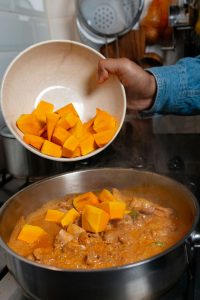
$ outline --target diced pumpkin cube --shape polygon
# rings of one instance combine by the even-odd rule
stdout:
[[[56,127],[53,133],[52,138],[52,142],[61,146],[63,146],[63,145],[65,142],[71,135],[68,131],[61,127]]]
[[[67,114],[60,118],[58,122],[58,126],[62,127],[67,130],[73,127],[74,126],[75,126],[79,119],[77,115],[73,113],[67,113]]]
[[[78,139],[82,138],[83,135],[85,130],[82,123],[80,119],[78,119],[77,123],[68,131]]]
[[[71,103],[67,104],[66,106],[62,107],[55,112],[61,116],[61,117],[69,113],[73,113],[78,116],[78,114],[73,104]]]
[[[79,146],[78,146],[73,153],[71,157],[73,158],[81,156],[81,151]]]
[[[41,227],[37,226],[36,226],[25,224],[22,228],[18,236],[18,240],[20,240],[29,243],[35,243],[41,241],[43,239],[47,238],[48,235],[46,231],[44,231]]]
[[[90,205],[86,205],[84,208],[82,215],[82,227],[87,231],[96,233],[104,231],[108,223],[109,219],[109,215],[103,210],[94,206]]]
[[[103,189],[99,195],[99,200],[103,202],[106,201],[116,201],[115,197],[113,195],[109,190],[105,189]]]
[[[38,104],[36,108],[33,112],[33,113],[40,122],[45,123],[46,123],[46,113],[50,113],[53,112],[54,106],[54,105],[50,103],[43,100],[41,100]]]
[[[45,217],[45,221],[53,222],[55,223],[59,223],[64,215],[64,212],[57,210],[52,209],[48,209]]]
[[[76,148],[78,147],[79,143],[78,139],[72,135],[70,135],[70,136],[65,142],[63,146],[62,153],[63,156],[66,157],[72,157],[74,152],[75,152]]]
[[[96,143],[99,147],[102,147],[106,145],[113,137],[115,133],[115,130],[105,130],[107,131],[102,131],[93,135],[94,137],[94,139]]]
[[[45,140],[41,149],[41,152],[44,154],[55,157],[61,157],[62,155],[62,147],[58,145],[47,140]]]
[[[95,132],[99,132],[112,129],[115,129],[116,125],[116,119],[107,112],[99,109],[97,109],[97,111],[96,115],[94,119],[93,128]]]
[[[102,209],[109,214],[111,220],[114,219],[122,219],[125,213],[125,210],[126,206],[124,202],[114,201],[104,201],[97,206]]]
[[[82,212],[82,209],[83,211],[85,205],[89,204],[93,205],[97,205],[99,202],[97,196],[92,192],[89,192],[82,194],[78,196],[74,197],[73,202],[74,207],[78,210],[76,211]]]
[[[42,123],[32,114],[23,114],[17,119],[16,123],[18,128],[25,134],[31,134],[35,135],[40,136],[43,128],[44,127]]]
[[[94,119],[96,118],[93,118],[91,119],[87,122],[83,124],[84,129],[88,132],[92,133],[96,133],[95,132],[93,128]]]
[[[95,141],[93,135],[89,133],[87,134],[86,134],[80,142],[80,146],[81,152],[82,155],[86,155],[91,152],[95,150],[96,149],[95,145]]]
[[[26,141],[24,142],[34,147],[34,148],[38,148],[36,149],[40,150],[44,142],[44,138],[42,137],[30,134],[26,134],[23,136],[23,140]]]
[[[47,132],[47,136],[49,141],[51,141],[52,136],[57,123],[60,117],[58,114],[54,113],[47,113],[46,116]]]
[[[60,222],[63,227],[67,227],[69,224],[74,223],[74,222],[80,215],[76,209],[73,208],[71,209],[65,213],[63,217]]]

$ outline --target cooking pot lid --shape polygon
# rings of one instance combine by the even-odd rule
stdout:
[[[6,125],[5,125],[1,127],[0,130],[0,136],[8,138],[16,139],[15,138],[10,131]]]

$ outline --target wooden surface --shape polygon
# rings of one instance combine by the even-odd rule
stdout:
[[[109,51],[106,51],[106,45],[103,46],[100,50],[101,53],[106,57],[112,58],[121,57],[125,57],[130,59],[140,64],[140,61],[143,56],[145,52],[145,36],[143,31],[139,30],[132,30],[123,36],[118,38],[119,52],[119,56],[117,53],[116,41],[113,42],[107,45],[107,50]]]

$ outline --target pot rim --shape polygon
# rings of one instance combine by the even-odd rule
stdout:
[[[43,182],[50,181],[56,178],[65,176],[66,174],[92,172],[101,170],[105,171],[116,169],[120,171],[133,170],[137,173],[142,173],[152,175],[155,177],[161,177],[178,185],[182,188],[186,190],[190,195],[195,207],[195,214],[192,226],[191,227],[181,240],[176,243],[162,252],[149,258],[136,262],[114,267],[95,269],[68,269],[55,267],[37,263],[27,259],[19,255],[15,252],[3,241],[0,236],[0,246],[7,252],[11,255],[23,262],[27,263],[33,266],[48,270],[59,272],[87,273],[111,272],[118,270],[122,270],[129,269],[133,267],[137,267],[142,265],[148,263],[152,262],[168,254],[183,244],[191,235],[194,231],[197,225],[199,219],[200,209],[199,204],[196,198],[192,192],[183,184],[167,176],[149,171],[143,171],[132,168],[123,168],[113,167],[111,168],[101,168],[80,170],[67,172],[63,173],[59,175],[54,175],[45,179],[40,180],[22,189],[11,197],[4,203],[0,209],[0,215],[2,215],[5,209],[16,196],[26,190],[32,189]]]

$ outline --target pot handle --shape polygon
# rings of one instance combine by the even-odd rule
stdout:
[[[192,247],[196,248],[200,248],[200,232],[194,231],[193,233],[192,231],[190,238],[190,242],[192,246]]]

